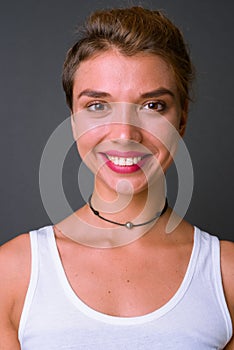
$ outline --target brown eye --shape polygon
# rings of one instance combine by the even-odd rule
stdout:
[[[144,106],[145,109],[154,110],[160,112],[164,110],[165,108],[166,107],[164,102],[160,102],[160,101],[155,102],[151,101],[153,102],[149,102],[146,104]]]

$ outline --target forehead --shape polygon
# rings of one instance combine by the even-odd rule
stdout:
[[[153,54],[139,54],[132,56],[126,56],[114,51],[106,51],[108,52],[101,53],[82,62],[79,66],[74,76],[74,93],[88,88],[110,92],[137,91],[140,93],[154,88],[161,87],[169,88],[175,92],[176,92],[176,83],[173,71],[166,61],[157,55]]]

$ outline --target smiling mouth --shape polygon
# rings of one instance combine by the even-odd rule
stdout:
[[[123,157],[111,156],[107,154],[105,154],[106,157],[109,161],[115,165],[120,166],[131,166],[136,165],[141,162],[144,158],[148,157],[149,155],[140,156],[132,157]]]

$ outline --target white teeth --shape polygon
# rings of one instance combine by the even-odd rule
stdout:
[[[133,159],[133,163],[135,164],[139,163],[137,162],[142,158],[140,157],[134,157]],[[139,158],[140,158],[140,159],[139,160]]]
[[[131,158],[127,158],[126,161],[126,165],[130,166],[133,165],[133,159]]]
[[[117,157],[111,157],[114,159],[110,161],[113,161],[115,165],[118,165],[119,164],[118,159]]]
[[[124,166],[126,165],[126,159],[124,158],[119,158],[119,165]]]
[[[130,166],[134,164],[136,164],[143,158],[141,157],[131,157],[133,158],[129,157],[127,158],[111,156],[107,155],[107,158],[116,165],[123,166]]]

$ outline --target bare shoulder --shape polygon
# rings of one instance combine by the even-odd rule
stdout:
[[[220,242],[221,252],[221,266],[223,285],[226,299],[229,310],[232,320],[233,326],[234,324],[234,243],[229,241],[222,241]],[[225,349],[234,349],[234,338],[232,338],[230,342]]]
[[[0,278],[9,276],[9,279],[12,275],[17,278],[19,272],[24,272],[22,271],[30,261],[30,241],[29,234],[25,233],[20,235],[6,243],[0,246]]]
[[[222,275],[224,282],[228,282],[229,285],[230,283],[230,289],[232,289],[233,295],[234,297],[234,242],[228,241],[220,241],[221,251],[221,263]]]
[[[8,344],[13,345],[15,349],[18,349],[17,331],[25,297],[27,290],[30,277],[31,264],[30,241],[29,234],[22,234],[6,243],[0,247],[0,326],[0,331],[1,335],[0,344],[0,348],[8,349]]]
[[[29,234],[22,234],[17,237],[11,240],[0,247],[0,283],[1,281],[0,296],[7,292],[8,297],[17,297],[20,293],[22,287],[23,289],[28,282],[31,268],[31,256],[30,241]]]

